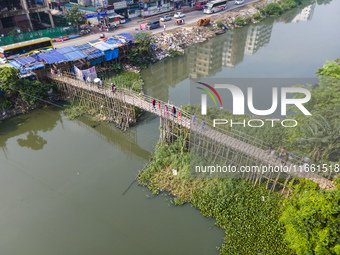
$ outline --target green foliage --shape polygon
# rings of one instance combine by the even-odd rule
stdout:
[[[340,254],[340,198],[340,190],[323,191],[325,190],[314,189],[297,190],[293,197],[285,201],[282,215],[279,221],[285,226],[286,232],[285,238],[289,243],[291,248],[295,251],[297,255],[314,254],[326,255]]]
[[[313,162],[319,162],[320,160],[331,161],[335,161],[339,160],[340,138],[340,124],[338,119],[333,120],[335,121],[326,120],[323,116],[319,115],[315,115],[315,117],[310,117],[304,124],[301,128],[302,136],[297,138],[296,139],[297,143],[309,153],[309,155]]]
[[[240,17],[236,17],[235,19],[235,23],[236,25],[241,27],[245,25],[245,23],[244,19],[243,19]]]
[[[263,17],[259,14],[261,13],[257,13],[253,14],[253,16],[254,20],[258,21],[262,21],[263,19]]]
[[[266,5],[264,10],[267,14],[271,15],[275,15],[276,16],[280,15],[283,11],[281,7],[278,3],[270,3]]]
[[[118,72],[122,70],[122,68],[120,64],[121,63],[116,63],[118,64],[114,64],[109,68],[113,71]]]
[[[71,106],[64,110],[64,113],[68,115],[66,118],[70,120],[73,120],[83,115],[87,112],[87,108],[83,106],[78,107],[80,106],[71,105]]]
[[[19,74],[19,70],[11,67],[3,67],[5,68],[0,68],[0,81],[1,81],[0,85],[0,89],[1,89],[9,93],[14,93],[18,84],[20,83],[20,80],[17,75]]]
[[[154,41],[152,37],[152,33],[150,32],[145,32],[141,31],[136,33],[133,36],[135,41],[134,42],[134,46],[129,52],[129,58],[132,64],[139,66],[144,66],[149,63],[150,63],[151,57],[152,59],[153,52],[151,48],[151,43]]]
[[[317,69],[319,70],[315,73],[320,77],[331,77],[340,78],[340,59],[336,59],[338,60],[331,61],[327,61],[323,66],[323,68]]]
[[[267,254],[292,254],[285,241],[283,229],[279,223],[281,196],[275,193],[270,193],[263,188],[254,187],[247,182],[236,179],[211,179],[199,178],[195,179],[190,177],[190,168],[191,156],[182,145],[182,141],[177,141],[174,145],[169,145],[161,143],[157,145],[153,159],[150,163],[145,171],[140,174],[139,183],[143,185],[148,185],[149,189],[157,193],[157,190],[161,188],[176,195],[174,202],[179,205],[188,202],[198,209],[204,217],[216,218],[216,225],[224,230],[226,235],[225,239],[225,244],[219,249],[221,254],[258,254],[263,251]],[[178,169],[178,175],[173,177],[172,173],[172,169]]]
[[[222,21],[223,20],[217,20],[216,23],[217,27],[222,28],[224,25]]]
[[[13,105],[11,101],[5,97],[4,96],[2,100],[1,107],[2,111],[6,109],[7,109],[7,110],[12,108]]]
[[[4,67],[6,68],[0,68],[0,75],[1,79],[0,88],[8,93],[13,94],[19,94],[23,101],[29,104],[34,104],[42,99],[47,96],[47,92],[52,88],[55,88],[53,84],[49,84],[43,83],[39,81],[30,81],[26,79],[19,79],[17,75],[18,75],[19,71],[17,69]]]
[[[170,48],[169,50],[169,54],[173,57],[178,56],[176,55],[181,55],[182,53],[180,51]]]
[[[74,5],[72,9],[66,11],[65,16],[68,22],[71,22],[73,26],[78,26],[85,23],[85,14],[81,11],[80,10],[78,6]]]
[[[250,24],[252,22],[252,18],[248,16],[244,19],[244,20],[246,24]]]
[[[135,91],[140,92],[142,88],[143,84],[143,80],[141,78],[139,73],[131,72],[125,71],[127,72],[123,72],[115,76],[112,76],[103,80],[105,84],[110,84],[112,83],[118,87],[130,88]]]
[[[13,28],[7,35],[10,36],[16,36],[20,34],[20,32],[17,32],[22,30],[18,27]]]
[[[285,11],[293,8],[297,6],[298,5],[297,1],[293,0],[281,0],[280,2],[279,0],[279,4],[281,5],[283,11]]]
[[[209,27],[210,32],[211,31],[214,31],[214,27]]]

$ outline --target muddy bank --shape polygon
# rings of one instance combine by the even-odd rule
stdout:
[[[226,29],[222,28],[217,25],[218,23],[222,24],[229,29],[237,28],[234,21],[238,17],[244,18],[251,17],[256,13],[260,13],[259,8],[264,8],[268,1],[266,0],[260,0],[247,5],[241,6],[229,11],[206,16],[210,19],[210,24],[206,26],[199,26],[195,23],[183,26],[152,35],[156,42],[153,46],[156,53],[155,60],[160,60],[166,57],[172,56],[174,50],[178,53],[183,52],[185,48],[198,43],[206,41],[208,39],[226,31]],[[253,17],[251,23],[259,23]]]

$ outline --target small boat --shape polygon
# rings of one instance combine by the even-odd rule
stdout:
[[[225,30],[220,31],[216,32],[215,31],[215,35],[220,35],[225,33]]]

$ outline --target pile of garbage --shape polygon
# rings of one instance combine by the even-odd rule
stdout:
[[[246,17],[252,17],[255,13],[259,13],[259,10],[252,5],[247,5],[228,12],[220,13],[216,15],[209,16],[210,24],[206,26],[199,26],[195,23],[188,25],[184,27],[174,29],[153,35],[155,40],[152,46],[155,53],[154,57],[154,61],[160,60],[170,56],[172,56],[171,51],[175,51],[179,53],[184,52],[184,48],[205,41],[209,38],[214,36],[217,34],[225,32],[225,30],[229,29],[233,29],[236,27],[234,22],[237,17],[242,17],[243,19]],[[256,5],[261,6],[266,4],[266,0],[262,2],[257,2]],[[217,21],[221,21],[223,25],[222,28],[218,27]],[[252,19],[252,23],[256,23],[256,21]]]
[[[204,42],[208,38],[214,36],[214,33],[211,33],[211,31],[207,31],[203,28],[197,27],[184,27],[184,28],[173,30],[155,35],[155,40],[152,46],[154,50],[155,54],[155,59],[160,60],[171,55],[169,52],[172,50],[180,53],[184,53],[184,48],[200,42]]]

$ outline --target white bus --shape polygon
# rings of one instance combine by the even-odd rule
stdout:
[[[204,8],[204,13],[210,14],[213,13],[224,10],[228,9],[227,8],[227,0],[222,0],[218,1],[212,1],[207,3],[205,9]]]

